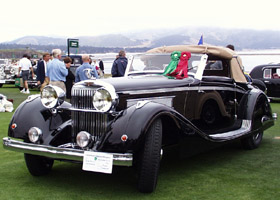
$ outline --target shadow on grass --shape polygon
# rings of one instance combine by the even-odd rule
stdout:
[[[125,193],[128,194],[133,194],[138,193],[136,188],[137,184],[137,179],[136,170],[131,167],[113,167],[113,174],[106,174],[82,171],[82,165],[80,164],[71,163],[56,161],[52,171],[49,175],[41,177],[30,177],[30,181],[47,185],[53,188],[63,187],[64,189],[73,193],[82,191],[84,195],[102,194],[106,196],[108,194],[121,195]],[[183,181],[195,173],[199,173],[203,174],[212,169],[218,166],[222,166],[230,162],[245,152],[241,147],[239,143],[232,143],[204,153],[187,158],[181,158],[173,152],[164,157],[161,163],[158,187],[156,191],[162,191],[160,187],[163,185],[164,189],[166,184],[172,187],[172,181],[176,178],[176,184]]]

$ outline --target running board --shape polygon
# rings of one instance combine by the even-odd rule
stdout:
[[[213,134],[209,135],[210,138],[214,140],[224,140],[222,141],[234,139],[246,134],[251,130],[252,121],[250,120],[242,120],[242,124],[240,128],[236,130],[222,133],[217,134]]]

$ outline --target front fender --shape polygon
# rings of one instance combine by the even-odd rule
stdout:
[[[157,103],[153,102],[146,102],[143,106],[139,107],[136,104],[130,107],[123,111],[121,115],[117,117],[111,126],[111,130],[109,131],[108,136],[103,146],[101,146],[107,150],[128,151],[134,151],[139,149],[144,139],[145,134],[150,126],[154,120],[163,116],[169,115],[173,119],[175,123],[179,126],[179,124],[175,116],[177,113],[173,109],[162,104]],[[127,141],[125,142],[121,140],[122,135],[127,135],[128,137]]]
[[[62,112],[57,112],[56,114],[52,114],[49,109],[45,108],[42,104],[39,96],[31,96],[19,105],[14,114],[11,120],[8,130],[8,136],[21,139],[27,139],[27,135],[28,131],[31,127],[37,127],[41,129],[43,133],[43,137],[48,137],[54,130],[66,121],[70,119],[70,115]],[[64,107],[70,103],[64,102]],[[10,127],[13,124],[15,124],[15,128]]]

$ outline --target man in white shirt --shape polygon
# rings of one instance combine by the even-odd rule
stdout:
[[[32,79],[34,75],[34,74],[31,62],[28,58],[27,54],[24,54],[22,59],[20,60],[19,65],[19,73],[18,73],[19,75],[21,70],[21,73],[24,84],[24,86],[23,90],[20,91],[23,93],[28,94],[30,93],[28,88],[28,84],[27,82],[29,74],[29,70],[31,70],[32,74]]]

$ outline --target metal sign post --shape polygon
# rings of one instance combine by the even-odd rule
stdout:
[[[68,52],[68,56],[70,56],[70,48],[76,48],[78,51],[79,45],[79,39],[72,39],[68,38],[67,41]]]

